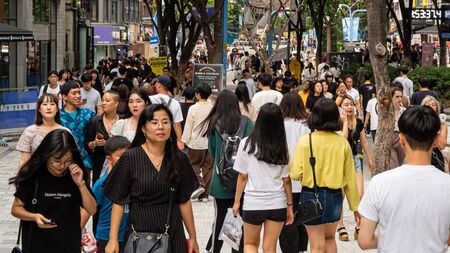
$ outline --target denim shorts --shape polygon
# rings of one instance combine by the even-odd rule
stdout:
[[[343,195],[341,189],[335,189],[323,188],[319,187],[318,190],[319,196],[319,200],[323,208],[324,212],[323,216],[314,220],[313,220],[303,224],[307,225],[314,225],[334,223],[339,221],[341,214],[343,206]],[[314,190],[306,187],[302,187],[302,200],[304,201],[311,200],[315,199]]]
[[[361,160],[359,157],[359,155],[354,155],[353,158],[354,158],[355,170],[356,173],[363,173],[362,167]]]

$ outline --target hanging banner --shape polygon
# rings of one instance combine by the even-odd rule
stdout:
[[[353,17],[352,23],[354,24],[350,25],[351,19],[348,17],[342,19],[343,39],[345,41],[353,42],[354,41],[359,41],[359,17]],[[350,26],[352,30],[351,34],[350,32]],[[349,37],[351,36],[352,38]]]
[[[193,85],[195,87],[203,83],[206,83],[210,85],[213,93],[217,93],[223,89],[223,64],[195,64],[194,66]]]

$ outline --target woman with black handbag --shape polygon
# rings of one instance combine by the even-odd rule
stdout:
[[[125,204],[129,204],[129,213],[125,235],[125,253],[160,253],[199,252],[190,197],[193,191],[198,188],[198,181],[186,155],[177,149],[177,141],[173,126],[173,118],[169,109],[161,104],[154,104],[144,110],[141,114],[138,122],[136,134],[131,148],[123,154],[106,181],[104,187],[105,194],[113,203],[111,219],[110,239],[104,252],[111,253],[119,253],[118,233]],[[185,234],[182,223],[184,223],[189,234],[189,247],[187,250]]]
[[[84,209],[92,216],[96,211],[96,202],[86,182],[87,178],[87,173],[84,167],[80,153],[72,134],[63,129],[56,129],[47,134],[30,158],[22,167],[14,178],[10,178],[9,183],[17,187],[11,213],[16,217],[21,219],[23,251],[27,253],[42,252],[59,253],[63,252],[72,253],[79,253],[81,243],[80,208]]]
[[[335,132],[340,130],[338,107],[333,100],[324,98],[319,100],[313,108],[308,122],[310,128],[313,133],[302,137],[297,145],[290,172],[291,180],[299,180],[302,185],[303,194],[299,206],[298,217],[306,227],[310,241],[310,248],[312,253],[319,252],[338,252],[335,240],[335,232],[343,204],[342,188],[344,189],[350,208],[355,214],[355,220],[360,220],[357,211],[360,200],[356,184],[355,169],[351,148],[346,139]]]

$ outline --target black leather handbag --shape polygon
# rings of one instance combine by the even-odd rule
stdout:
[[[18,232],[18,235],[16,245],[12,250],[11,252],[14,253],[23,253],[23,250],[21,249],[20,242],[21,235],[22,233],[23,221],[20,221]],[[31,212],[34,213],[36,208],[37,200],[38,183],[38,179],[36,177],[36,181],[34,189]],[[30,242],[28,246],[30,247],[31,241],[32,231],[31,229],[33,228],[30,228],[29,237]]]
[[[133,225],[131,223],[132,232],[129,236],[125,246],[124,253],[168,253],[170,240],[169,237],[170,221],[173,205],[175,188],[170,188],[171,194],[170,192],[169,205],[168,212],[165,224],[165,233],[147,232],[136,232]]]
[[[310,148],[310,163],[312,168],[313,174],[313,180],[314,184],[313,187],[314,191],[315,199],[305,201],[301,201],[298,205],[297,216],[298,222],[303,224],[321,217],[323,216],[323,208],[319,200],[319,194],[317,189],[317,185],[315,171],[315,167],[316,161],[313,155],[312,146],[312,138],[310,132],[309,136]]]

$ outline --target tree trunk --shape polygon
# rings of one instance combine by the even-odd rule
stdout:
[[[213,24],[214,30],[212,35],[214,39],[214,47],[212,51],[208,51],[208,63],[217,64],[222,62],[222,56],[221,54],[223,46],[222,41],[222,26],[221,19],[222,21],[223,10],[222,6],[218,6],[218,4],[223,4],[222,1],[215,0],[215,9],[221,9],[220,11],[220,15],[217,15],[214,19]]]
[[[439,32],[440,52],[440,67],[446,67],[447,65],[447,50],[446,41],[443,37],[442,39],[442,32]]]
[[[327,20],[326,23],[326,33],[327,31],[326,38],[326,52],[327,56],[331,53],[332,41],[332,25],[331,20]]]
[[[390,148],[392,143],[394,124],[394,118],[393,107],[390,92],[390,81],[388,73],[387,59],[388,53],[387,46],[387,21],[386,16],[387,12],[384,0],[365,0],[368,13],[368,36],[370,48],[369,52],[373,69],[377,89],[378,109],[378,126],[374,148],[375,166],[375,174],[382,172],[389,169],[390,159]]]

